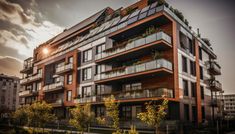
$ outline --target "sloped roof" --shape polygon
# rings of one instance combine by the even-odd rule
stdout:
[[[71,34],[91,24],[97,21],[98,18],[105,12],[107,8],[104,9],[100,11],[88,18],[84,20],[72,27],[68,29],[54,37],[50,43],[51,44],[52,44],[58,41]]]

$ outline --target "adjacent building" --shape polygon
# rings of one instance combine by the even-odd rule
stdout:
[[[20,87],[20,82],[19,84],[20,79],[18,77],[5,75],[4,74],[0,74],[0,112],[2,113],[6,113],[12,111],[14,111],[18,106],[18,94]]]
[[[225,119],[235,119],[235,94],[228,94],[223,96],[224,106]]]
[[[164,95],[169,101],[169,106],[167,118],[168,121],[176,121],[201,123],[205,120],[211,120],[218,106],[218,101],[215,96],[222,88],[221,83],[215,78],[222,73],[219,65],[216,60],[217,58],[208,39],[204,39],[194,32],[168,7],[152,0],[142,0],[127,7],[115,10],[109,7],[102,10],[72,27],[63,31],[63,32],[37,47],[34,51],[33,57],[25,60],[24,69],[20,72],[23,74],[23,78],[20,82],[24,89],[19,94],[21,104],[30,104],[35,101],[44,100],[52,105],[56,114],[62,118],[68,117],[68,107],[72,107],[78,103],[82,104],[91,103],[96,116],[100,116],[105,115],[105,110],[103,98],[113,94],[120,103],[120,116],[123,126],[129,126],[129,124],[136,123],[137,127],[145,125],[138,125],[139,121],[136,117],[137,114],[145,109],[145,103],[149,101],[154,101],[159,102]]]

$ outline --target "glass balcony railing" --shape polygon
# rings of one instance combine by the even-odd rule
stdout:
[[[219,91],[222,90],[222,85],[219,81],[215,80],[213,80],[213,81],[209,83],[210,89],[213,90]]]
[[[159,32],[157,33],[156,33],[149,35],[146,37],[135,40],[124,45],[120,47],[114,48],[112,50],[106,51],[95,56],[95,60],[97,60],[110,56],[126,51],[131,49],[139,47],[143,45],[151,43],[155,41],[162,40],[164,40],[170,44],[171,44],[171,37],[165,33],[163,32]]]
[[[38,74],[31,76],[27,78],[22,79],[20,80],[20,84],[23,84],[37,80],[42,78],[42,74]]]
[[[59,99],[50,99],[45,101],[50,104],[54,107],[61,106],[63,106],[63,102],[64,102],[62,98],[57,98]]]
[[[92,97],[87,97],[76,99],[75,98],[74,103],[92,103],[93,101],[93,103],[96,102],[97,102],[97,97],[95,96],[90,96]]]
[[[73,69],[73,64],[71,63],[64,65],[56,68],[56,73],[58,74],[63,72],[68,71]]]
[[[22,97],[26,96],[30,96],[34,94],[38,93],[38,91],[26,90],[19,92],[19,96]]]
[[[215,61],[211,61],[210,63],[210,67],[209,68],[212,74],[213,73],[214,75],[218,75],[221,74],[221,68]]]
[[[165,68],[170,69],[168,70],[172,70],[172,63],[164,59],[157,59],[159,60],[154,60],[149,62],[143,63],[136,65],[135,65],[124,67],[121,69],[116,70],[116,69],[110,71],[95,75],[95,81],[105,79],[121,76],[122,76],[135,73],[141,72],[149,70],[151,70],[164,67]]]
[[[144,89],[128,91],[118,92],[113,93],[114,96],[116,100],[126,100],[130,99],[145,98],[163,97],[163,96],[167,98],[173,98],[173,91],[172,89],[164,88],[147,88],[149,89]],[[110,96],[112,93],[109,94],[93,96],[89,97],[81,98],[74,100],[75,103],[90,103],[101,102],[105,101],[103,99]]]
[[[64,83],[62,82],[58,82],[60,83],[55,83],[48,85],[47,85],[43,87],[43,91],[46,92],[53,91],[58,89],[58,90],[64,87]]]

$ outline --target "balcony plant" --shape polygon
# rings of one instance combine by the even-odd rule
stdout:
[[[146,112],[142,112],[137,115],[137,119],[138,118],[145,123],[150,126],[155,127],[155,134],[158,134],[158,128],[160,124],[164,119],[167,113],[165,112],[168,107],[168,100],[164,98],[164,100],[163,100],[161,105],[157,105],[152,103],[154,102],[150,102],[146,104]]]

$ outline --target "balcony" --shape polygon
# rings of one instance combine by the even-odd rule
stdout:
[[[160,98],[164,96],[164,97],[169,98],[173,98],[173,91],[172,89],[164,88],[144,88],[146,89],[141,89],[129,91],[115,92],[109,94],[93,96],[89,97],[81,98],[75,100],[75,103],[97,103],[105,101],[103,99],[110,96],[112,94],[113,94],[116,100],[125,101],[131,100],[132,99],[136,99],[147,100],[155,98]]]
[[[22,79],[20,80],[20,84],[24,85],[25,84],[35,81],[40,80],[42,78],[42,74],[38,74],[31,76],[27,78]]]
[[[211,89],[213,91],[221,91],[222,89],[222,85],[219,81],[215,80],[213,80],[209,82],[209,89]]]
[[[217,99],[212,99],[210,103],[211,106],[214,107],[218,107],[220,105],[220,101]]]
[[[97,102],[97,97],[95,96],[90,96],[92,97],[87,97],[76,99],[75,98],[74,103],[81,103],[79,104],[84,103],[93,103]]]
[[[68,63],[70,64],[63,65],[56,68],[56,74],[62,74],[67,72],[73,70],[73,64],[72,63]]]
[[[48,85],[44,86],[43,89],[44,92],[49,92],[63,90],[64,88],[64,83],[62,82],[58,82],[60,83],[55,83]]]
[[[214,61],[210,61],[209,64],[209,69],[208,69],[210,73],[210,74],[217,75],[221,75],[221,67]]]
[[[141,49],[145,48],[154,47],[152,46],[159,48],[159,49],[163,49],[171,47],[171,37],[166,34],[167,33],[162,32],[158,32],[147,36],[148,37],[141,38],[130,42],[126,42],[126,44],[123,44],[119,46],[111,48],[112,49],[107,50],[104,52],[95,56],[95,58],[96,62],[105,61],[103,60],[108,60],[108,59],[120,56],[124,56],[126,54],[131,52],[135,52]]]
[[[51,107],[59,107],[63,106],[63,99],[49,99],[51,100],[47,100],[45,101],[53,106]]]
[[[158,73],[163,71],[164,72],[172,73],[172,63],[164,59],[157,59],[159,60],[155,60],[143,63],[136,65],[135,65],[114,69],[110,71],[99,74],[98,73],[95,77],[95,83],[105,82],[115,80],[126,78],[128,78],[141,75],[148,74]]]
[[[27,59],[24,61],[24,66],[22,70],[21,69],[20,73],[28,73],[33,71],[33,58],[32,57]]]
[[[19,92],[19,97],[24,97],[36,95],[38,94],[38,91],[26,90]]]

